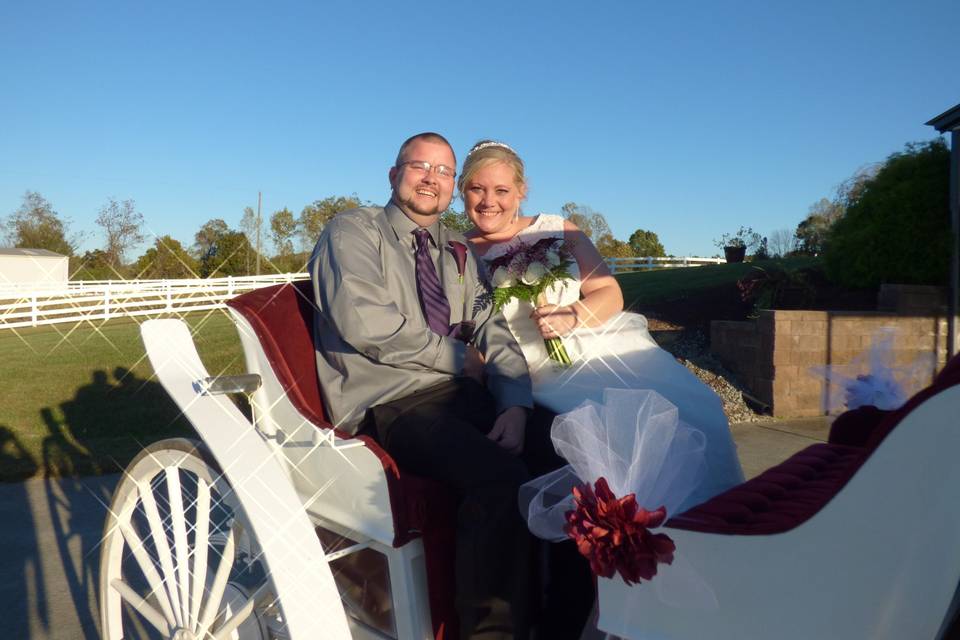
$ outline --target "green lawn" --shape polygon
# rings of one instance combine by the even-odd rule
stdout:
[[[190,434],[192,430],[159,384],[155,382],[140,339],[138,323],[132,319],[118,319],[99,324],[57,325],[25,330],[0,329],[0,452],[0,482],[41,475],[95,474],[120,470],[145,444],[170,436]],[[696,297],[697,293],[735,282],[752,268],[748,263],[688,267],[618,275],[627,304],[647,305],[666,301]],[[243,357],[236,331],[225,311],[188,314],[201,357],[212,374],[234,374],[244,372]],[[796,258],[778,262],[790,268],[812,265],[816,259]]]
[[[35,475],[97,474],[122,468],[145,444],[166,437],[189,434],[192,430],[158,382],[151,380],[152,370],[146,359],[136,320],[119,319],[97,324],[55,325],[24,330],[0,329],[0,432],[0,481],[16,480]],[[240,374],[244,368],[241,346],[232,322],[222,310],[191,314],[185,318],[193,329],[200,354],[211,374]]]
[[[703,291],[725,285],[732,285],[756,266],[779,265],[787,269],[809,267],[818,263],[818,258],[808,257],[795,257],[754,263],[741,263],[710,265],[697,267],[661,269],[629,273],[616,276],[623,290],[625,306],[632,307],[660,303],[675,299],[686,298]]]

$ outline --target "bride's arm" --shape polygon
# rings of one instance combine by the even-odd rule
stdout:
[[[569,221],[565,221],[564,226],[565,241],[578,265],[581,276],[581,300],[567,306],[545,305],[537,308],[531,316],[538,325],[543,336],[547,338],[565,335],[578,328],[599,326],[623,309],[623,297],[620,287],[593,243],[578,227]]]

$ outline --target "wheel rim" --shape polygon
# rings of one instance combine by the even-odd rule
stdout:
[[[125,631],[138,625],[150,630],[149,635],[180,640],[240,638],[266,638],[263,611],[273,604],[272,591],[263,571],[250,571],[259,560],[244,524],[243,514],[230,488],[211,459],[197,444],[180,439],[149,446],[127,469],[114,494],[102,544],[100,587],[103,634],[109,640],[130,636]],[[259,573],[259,584],[231,584],[245,564],[249,574]]]

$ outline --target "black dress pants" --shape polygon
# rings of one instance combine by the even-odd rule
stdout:
[[[486,437],[497,417],[495,401],[486,388],[469,377],[455,379],[368,410],[362,429],[373,434],[403,470],[439,481],[452,488],[459,496],[455,574],[462,636],[468,637],[472,627],[471,613],[473,605],[494,595],[510,603],[515,638],[528,638],[540,610],[539,544],[529,532],[517,504],[517,488],[529,479],[566,464],[554,451],[548,435],[554,414],[538,408],[528,420],[523,455],[514,456]],[[546,608],[543,613],[539,638],[577,638],[593,602],[592,582],[586,561],[577,554],[572,542],[550,545]]]

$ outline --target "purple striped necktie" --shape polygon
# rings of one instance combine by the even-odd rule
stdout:
[[[433,260],[430,254],[430,246],[431,239],[428,229],[420,228],[413,232],[416,237],[416,251],[415,255],[417,288],[422,310],[429,326],[434,332],[443,335],[448,335],[450,329],[449,325],[450,309],[448,301],[440,283]]]

